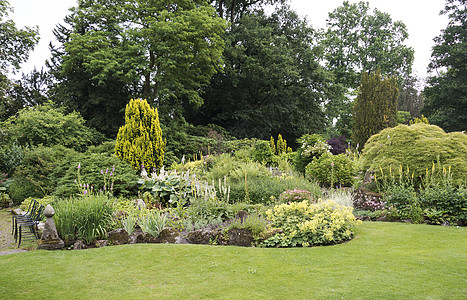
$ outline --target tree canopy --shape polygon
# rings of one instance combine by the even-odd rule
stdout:
[[[203,107],[187,120],[199,124],[215,123],[224,127],[237,137],[254,137],[267,139],[280,133],[287,140],[292,142],[301,135],[313,131],[322,131],[337,102],[342,100],[342,88],[338,85],[334,85],[332,78],[319,64],[322,54],[321,48],[315,46],[316,38],[315,31],[302,19],[288,7],[278,8],[270,17],[261,11],[244,15],[226,34],[226,48],[224,52],[225,72],[214,75],[210,84],[205,90]]]
[[[70,106],[81,111],[94,127],[106,126],[105,121],[92,113],[109,113],[116,108],[121,111],[131,96],[142,96],[157,105],[163,105],[176,99],[199,107],[202,103],[199,91],[222,65],[221,55],[224,45],[222,35],[226,27],[226,21],[216,16],[214,8],[205,1],[198,0],[148,1],[139,0],[89,1],[80,0],[77,7],[71,8],[71,15],[64,20],[71,28],[57,27],[56,36],[63,43],[61,49],[55,49],[55,59],[50,62],[55,66],[55,74],[60,81],[58,92],[69,97]]]
[[[29,56],[29,53],[39,41],[38,28],[26,27],[22,29],[18,29],[14,21],[9,18],[9,14],[12,10],[7,0],[0,0],[0,80],[0,120],[3,120],[16,113],[18,109],[15,104],[15,100],[10,95],[10,93],[13,88],[13,84],[7,76],[8,72],[18,70],[21,63],[27,60]]]
[[[360,2],[352,4],[345,0],[342,5],[329,14],[327,21],[327,29],[325,33],[323,42],[326,49],[326,55],[327,67],[331,69],[335,75],[337,81],[347,87],[355,89],[359,86],[361,74],[365,72],[374,72],[380,68],[382,75],[392,75],[403,79],[410,75],[414,57],[414,50],[403,43],[408,37],[407,29],[403,21],[393,21],[389,14],[375,9],[371,15],[368,2]]]
[[[441,126],[445,131],[463,131],[467,130],[467,0],[446,0],[445,9],[440,13],[449,15],[449,23],[439,36],[434,39],[436,44],[433,48],[429,69],[433,71],[436,70],[438,74],[429,78],[428,85],[424,91],[426,97],[425,104],[422,111],[427,116],[431,123]]]

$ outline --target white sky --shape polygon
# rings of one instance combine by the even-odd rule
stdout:
[[[408,28],[409,38],[406,44],[415,49],[415,60],[413,68],[415,73],[422,78],[427,75],[427,68],[431,54],[431,50],[434,45],[433,38],[440,34],[440,31],[446,27],[448,20],[446,16],[440,16],[438,12],[444,8],[445,0],[368,0],[371,11],[376,8],[383,12],[389,13],[394,21],[403,21]],[[54,38],[52,31],[58,23],[62,23],[64,16],[68,14],[68,8],[76,5],[77,0],[9,0],[10,6],[14,8],[14,13],[9,15],[15,22],[17,27],[32,26],[38,25],[40,32],[40,42],[31,54],[29,59],[15,77],[19,77],[21,72],[29,73],[36,66],[39,70],[50,56],[48,45]],[[290,5],[301,17],[306,17],[311,25],[316,29],[325,27],[329,12],[342,5],[343,0],[290,0]],[[360,1],[350,0],[352,4]]]

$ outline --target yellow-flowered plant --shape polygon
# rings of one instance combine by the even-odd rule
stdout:
[[[354,227],[362,222],[356,219],[352,212],[352,208],[339,205],[332,201],[320,201],[314,204],[307,201],[301,202],[293,202],[286,204],[277,205],[266,212],[267,217],[272,223],[273,227],[281,230],[281,232],[267,239],[263,243],[264,246],[278,247],[288,247],[322,245],[327,245],[341,243],[349,240],[354,236]]]

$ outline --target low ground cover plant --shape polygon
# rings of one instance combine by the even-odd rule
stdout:
[[[361,223],[352,213],[352,208],[341,206],[332,201],[319,201],[313,204],[308,201],[294,202],[277,205],[266,212],[267,219],[271,221],[271,227],[279,229],[283,231],[265,240],[262,245],[269,247],[287,247],[325,245],[340,243],[350,240],[353,237],[355,226]]]

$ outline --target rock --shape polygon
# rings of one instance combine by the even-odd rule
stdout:
[[[249,215],[248,212],[247,212],[243,210],[239,210],[237,213],[235,218],[239,220],[243,225],[243,223],[248,216]]]
[[[107,233],[108,238],[109,242],[113,245],[120,245],[129,243],[129,235],[126,231],[125,229],[121,228],[114,230]]]
[[[187,234],[187,238],[191,244],[209,244],[213,242],[218,234],[219,233],[215,234],[213,230],[209,228],[202,228],[204,229],[200,229],[192,231]]]
[[[251,231],[247,229],[243,228],[233,228],[228,231],[228,244],[231,245],[238,246],[251,247],[254,241],[254,239]]]
[[[74,244],[73,245],[73,249],[75,250],[86,249],[88,248],[86,244],[81,240],[76,240]]]
[[[175,243],[180,234],[175,228],[166,228],[162,230],[157,238],[157,243]]]
[[[140,232],[136,237],[136,243],[157,243],[157,237],[155,237],[151,235],[150,234],[145,232]]]
[[[107,240],[97,240],[96,243],[96,247],[100,248],[101,247],[105,247],[109,245],[109,241]]]

